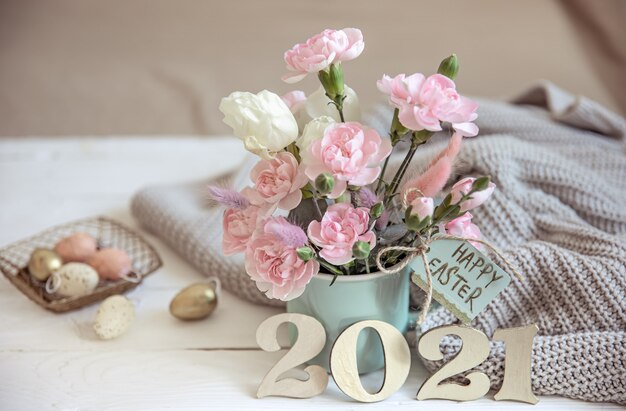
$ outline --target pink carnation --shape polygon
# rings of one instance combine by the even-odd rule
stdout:
[[[358,241],[364,241],[369,243],[372,250],[376,243],[376,235],[369,229],[369,214],[367,208],[353,208],[351,204],[347,203],[337,203],[328,207],[321,221],[312,221],[308,227],[308,235],[312,243],[323,249],[320,252],[320,256],[330,263],[337,265],[342,265],[348,263],[354,259],[352,255],[352,247]]]
[[[289,83],[294,83],[299,81],[305,77],[308,73],[314,73],[326,69],[332,64],[352,60],[359,56],[364,48],[363,36],[360,30],[353,28],[346,28],[342,30],[335,30],[327,29],[309,39],[304,43],[297,44],[291,49],[285,52],[284,59],[289,73],[283,76],[283,80]]]
[[[245,270],[256,283],[257,287],[269,297],[287,301],[295,298],[301,295],[312,277],[319,272],[319,263],[313,259],[305,262],[297,256],[297,248],[307,244],[307,236],[301,228],[290,223],[283,217],[269,217],[262,225],[249,242],[245,256]]]
[[[496,187],[494,183],[490,182],[487,188],[481,191],[476,192],[471,195],[471,199],[464,201],[461,205],[461,212],[467,211],[475,208],[483,204],[493,193]],[[450,193],[451,195],[451,203],[455,204],[459,202],[463,195],[467,194],[472,190],[472,186],[476,179],[472,177],[467,177],[457,182],[452,188]]]
[[[308,181],[306,176],[299,167],[297,159],[290,152],[279,152],[271,160],[260,160],[251,171],[251,178],[254,184],[254,188],[247,188],[243,191],[252,204],[259,205],[276,205],[280,208],[286,210],[292,210],[299,204],[302,198],[301,188],[306,185]]]
[[[307,99],[306,95],[303,91],[299,90],[295,90],[284,94],[281,98],[285,103],[294,115],[302,109],[306,103]]]
[[[476,111],[478,104],[471,100],[458,94],[455,83],[445,75],[435,74],[425,78],[420,72],[407,77],[402,73],[393,78],[385,75],[377,83],[379,90],[389,96],[390,103],[399,109],[399,121],[407,128],[417,131],[421,130],[438,131],[442,130],[440,122],[449,122],[456,131],[464,136],[475,136],[478,132],[478,128],[473,122],[477,117]]]
[[[440,232],[451,235],[461,237],[468,239],[481,239],[482,235],[478,226],[472,223],[472,216],[468,211],[466,213],[449,222],[442,227],[440,227]],[[479,249],[482,249],[482,244],[470,241],[470,243]]]
[[[392,148],[389,139],[382,139],[374,129],[367,128],[356,122],[330,124],[326,129],[321,139],[314,140],[302,154],[302,163],[305,168],[305,173],[312,181],[319,175],[326,172],[332,174],[335,180],[334,190],[328,196],[335,199],[346,190],[348,184],[356,186],[363,186],[373,183],[378,177],[381,171],[380,163],[390,154]]]
[[[240,209],[230,208],[225,210],[223,218],[223,232],[222,247],[224,255],[231,255],[245,251],[248,242],[257,227],[257,226],[264,213],[261,208],[251,205],[244,209]]]

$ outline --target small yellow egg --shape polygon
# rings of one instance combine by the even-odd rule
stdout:
[[[37,248],[32,252],[28,265],[28,271],[32,277],[40,281],[46,281],[52,273],[60,269],[63,264],[61,257],[53,250],[42,248]]]
[[[199,320],[207,317],[213,312],[217,305],[218,299],[214,284],[198,283],[189,286],[181,290],[170,303],[170,313],[175,317],[181,320]]]

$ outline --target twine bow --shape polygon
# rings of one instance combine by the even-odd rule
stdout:
[[[484,245],[501,259],[506,265],[508,270],[514,274],[519,280],[523,280],[521,275],[510,260],[504,256],[500,250],[486,241],[478,239],[462,237],[444,234],[441,234],[434,237],[426,239],[421,245],[415,247],[403,246],[392,246],[381,249],[376,256],[376,263],[379,270],[384,273],[391,274],[397,273],[404,269],[415,257],[421,257],[424,265],[426,276],[426,298],[419,317],[417,323],[421,324],[425,321],[426,315],[431,305],[433,292],[432,279],[427,252],[431,243],[443,240],[458,240],[466,242],[475,242]],[[390,269],[385,268],[382,263],[382,256],[391,251],[403,251],[408,253],[406,257],[399,263]]]

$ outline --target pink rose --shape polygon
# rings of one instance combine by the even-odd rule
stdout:
[[[367,128],[356,122],[332,124],[325,128],[321,137],[312,141],[302,154],[302,163],[305,168],[305,173],[312,181],[319,175],[326,172],[332,174],[335,179],[334,190],[329,194],[329,198],[338,198],[346,189],[348,184],[356,186],[365,186],[375,181],[381,172],[380,164],[390,153],[392,148],[389,139],[382,139],[374,129]]]
[[[293,299],[301,295],[312,277],[319,272],[319,263],[314,259],[305,262],[297,256],[296,249],[307,244],[307,236],[301,228],[290,223],[283,217],[269,217],[262,225],[249,242],[245,256],[245,270],[256,283],[258,289],[265,293],[268,298],[274,298],[286,301]]]
[[[447,223],[444,227],[440,227],[440,232],[451,235],[461,237],[468,239],[481,239],[482,236],[479,227],[471,222],[473,216],[468,211],[466,213]],[[482,244],[470,241],[470,243],[479,249],[482,249]]]
[[[485,202],[492,194],[496,187],[494,183],[490,182],[487,188],[481,191],[476,192],[471,195],[471,199],[464,201],[461,205],[461,212],[463,212],[476,208]],[[455,204],[459,202],[463,195],[467,194],[471,191],[473,183],[476,179],[472,177],[467,177],[457,182],[452,188],[450,193],[452,197],[450,203]]]
[[[353,28],[346,28],[342,30],[335,30],[327,29],[309,39],[304,43],[297,44],[291,49],[285,52],[284,59],[289,73],[283,76],[283,80],[289,83],[294,83],[299,81],[305,77],[308,73],[314,73],[326,69],[332,64],[352,60],[359,56],[363,50],[364,46],[363,37],[360,30]]]
[[[411,201],[410,206],[412,207],[411,212],[412,215],[416,215],[421,220],[427,217],[432,216],[434,209],[434,203],[432,198],[428,197],[418,197]]]
[[[225,210],[223,218],[223,232],[222,247],[224,255],[232,255],[244,251],[250,238],[256,229],[259,221],[263,214],[260,208],[253,205],[251,205],[244,209],[240,209],[230,208]]]
[[[302,198],[301,188],[306,185],[308,181],[306,176],[299,167],[298,162],[294,156],[288,152],[278,152],[272,160],[260,160],[251,171],[251,178],[254,184],[254,188],[246,188],[243,192],[253,205],[276,205],[280,208],[286,210],[292,210],[299,204]]]
[[[336,265],[342,265],[348,263],[354,259],[352,255],[352,247],[358,241],[364,241],[369,243],[372,250],[376,243],[376,237],[369,227],[369,211],[365,208],[353,208],[351,204],[347,203],[337,203],[328,207],[321,221],[312,221],[308,227],[308,235],[312,243],[323,249],[320,252],[320,256],[330,263]]]
[[[477,117],[476,110],[479,105],[469,99],[458,94],[455,83],[447,77],[440,74],[434,74],[427,78],[419,73],[408,76],[400,74],[393,78],[385,75],[377,83],[379,90],[388,95],[390,103],[399,110],[399,120],[407,128],[417,131],[423,130],[438,131],[442,130],[440,122],[449,122],[458,133],[468,137],[477,135],[479,129],[473,122]]]

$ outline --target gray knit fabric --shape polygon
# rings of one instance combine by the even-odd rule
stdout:
[[[465,140],[452,181],[463,175],[491,175],[498,188],[490,200],[473,213],[485,237],[519,267],[525,280],[515,280],[471,324],[491,336],[496,328],[505,328],[537,323],[540,331],[533,344],[532,383],[535,394],[553,394],[593,401],[626,402],[626,121],[586,98],[575,98],[548,83],[531,89],[512,104],[481,101],[479,115],[480,137]],[[162,238],[206,275],[218,275],[227,289],[248,300],[262,304],[281,305],[279,301],[269,300],[258,291],[243,269],[241,257],[226,258],[220,254],[221,211],[208,207],[203,189],[209,181],[189,185],[148,188],[137,194],[132,203],[133,213],[144,226]],[[493,342],[489,359],[479,367],[490,376],[493,389],[500,386],[503,375],[504,346]],[[441,306],[429,315],[421,331],[458,321]],[[414,162],[418,170],[444,144],[435,142],[417,153]],[[459,340],[448,336],[440,345],[447,359],[459,350]],[[391,110],[382,106],[370,122],[384,130]],[[250,161],[230,178],[237,187],[245,186]],[[430,369],[439,365],[426,362]]]

